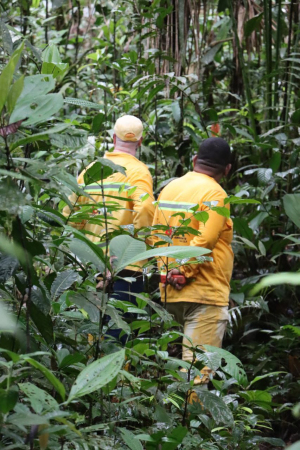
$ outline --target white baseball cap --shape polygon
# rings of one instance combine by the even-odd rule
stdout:
[[[142,137],[143,129],[143,125],[140,119],[132,115],[124,115],[117,120],[114,127],[114,131],[117,137],[123,141],[130,141],[134,142],[138,141]]]

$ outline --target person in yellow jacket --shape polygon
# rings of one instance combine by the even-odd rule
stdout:
[[[229,145],[221,138],[212,137],[203,141],[196,156],[193,160],[194,170],[180,178],[172,181],[162,190],[158,200],[153,222],[155,226],[164,225],[161,232],[169,235],[172,239],[174,245],[203,247],[211,250],[212,262],[198,263],[194,261],[190,264],[184,264],[170,270],[167,275],[167,285],[160,284],[162,302],[166,302],[166,308],[184,328],[183,349],[182,359],[186,361],[192,361],[193,353],[189,348],[191,339],[194,346],[210,345],[221,347],[228,319],[228,308],[231,276],[233,267],[233,252],[231,246],[233,234],[232,219],[218,213],[218,207],[214,211],[215,206],[229,209],[229,204],[223,204],[227,195],[219,183],[223,176],[227,175],[231,168],[230,160],[231,156]],[[203,376],[201,380],[195,380],[201,383],[208,383],[210,371],[207,367],[202,370]],[[204,223],[196,219],[197,215],[196,209],[198,213],[205,210],[208,214],[208,220]],[[185,224],[196,231],[192,233],[180,233],[180,229],[184,226],[183,220],[186,220]],[[165,269],[172,260],[158,260],[159,268]],[[183,275],[181,285],[174,276],[179,274]]]
[[[92,197],[95,202],[94,210],[91,214],[91,220],[86,220],[80,223],[72,222],[72,217],[76,218],[76,211],[80,210],[80,206],[91,205],[91,201],[88,197],[71,194],[70,201],[74,206],[73,211],[68,205],[62,210],[65,217],[71,218],[70,224],[79,229],[83,229],[88,232],[87,238],[105,248],[108,237],[106,231],[111,232],[121,227],[134,226],[135,232],[144,227],[151,227],[155,208],[153,204],[153,182],[148,167],[136,157],[136,152],[142,141],[143,125],[141,120],[131,115],[124,115],[115,122],[113,138],[114,146],[113,152],[106,152],[104,157],[116,164],[125,168],[126,175],[116,172],[104,180],[103,187],[105,205],[111,210],[107,216],[107,228],[102,220],[95,224],[95,220],[103,207],[103,198],[100,177],[88,185],[84,184],[84,174],[94,163],[90,164],[78,177],[78,184]],[[141,266],[124,271],[118,276],[136,278],[135,282],[129,283],[124,280],[117,280],[114,284],[115,297],[125,301],[135,302],[135,297],[127,294],[118,294],[119,291],[129,291],[137,293],[143,291],[142,262],[135,264]],[[113,336],[118,338],[121,330],[114,330]],[[113,198],[110,196],[122,198],[123,200]],[[98,212],[97,203],[101,205]],[[109,205],[114,206],[110,209]]]

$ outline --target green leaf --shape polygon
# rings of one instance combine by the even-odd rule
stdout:
[[[232,414],[229,408],[221,398],[214,394],[206,390],[199,386],[194,386],[193,389],[197,394],[201,403],[202,403],[205,410],[209,411],[212,417],[217,424],[225,424],[230,426],[234,423],[234,419]]]
[[[287,215],[298,228],[300,228],[300,193],[298,194],[288,194],[284,195],[283,199],[283,203],[285,212]]]
[[[30,412],[25,412],[27,413],[16,413],[10,416],[8,420],[8,423],[21,427],[24,426],[44,425],[48,425],[49,423],[48,419],[44,416],[41,416],[37,414],[34,414]]]
[[[200,247],[176,246],[170,247],[162,247],[158,248],[158,247],[148,251],[141,252],[127,260],[122,260],[122,266],[123,268],[129,265],[131,265],[140,260],[144,260],[149,258],[160,257],[168,257],[178,259],[183,259],[197,257],[205,255],[211,252],[211,250]]]
[[[78,106],[82,107],[80,108],[85,108],[98,109],[98,110],[102,109],[102,105],[98,104],[88,101],[75,98],[66,97],[64,100],[64,103],[72,104]]]
[[[129,236],[125,235],[121,235],[116,237],[111,240],[109,248],[110,248],[110,255],[115,258],[113,259],[112,264],[113,268],[118,271],[127,266],[127,261],[132,260],[136,262],[140,260],[139,255],[146,252],[146,244]]]
[[[241,361],[231,353],[223,349],[216,347],[208,345],[204,345],[204,348],[210,352],[215,353],[219,355],[219,357],[224,358],[226,365],[222,366],[222,370],[230,375],[237,380],[238,383],[244,386],[248,384],[247,376],[243,368]]]
[[[224,203],[225,205],[229,203],[232,204],[260,204],[261,202],[257,200],[254,199],[242,198],[234,196],[230,196],[232,197],[225,198]]]
[[[258,31],[260,27],[260,23],[261,23],[263,17],[263,13],[261,13],[248,20],[244,25],[244,27],[245,37],[249,37],[252,33],[254,31]]]
[[[59,364],[59,368],[62,369],[82,361],[85,358],[83,354],[79,353],[75,353],[73,354],[72,354],[65,356],[61,362]]]
[[[26,253],[22,247],[10,240],[4,235],[0,233],[0,251],[4,253],[12,256],[18,259],[22,264],[26,264],[27,260],[26,259]]]
[[[125,175],[126,173],[123,167],[115,164],[108,159],[102,158],[98,158],[96,162],[86,171],[84,175],[84,181],[86,186],[90,184],[99,182],[99,190],[101,185],[101,180],[105,179],[111,175],[115,172],[119,172]]]
[[[224,207],[220,207],[216,206],[217,207],[212,207],[211,210],[216,212],[220,215],[227,218],[230,218],[230,210],[228,208]]]
[[[194,218],[199,221],[205,224],[209,218],[209,216],[208,212],[204,211],[199,211],[201,212],[197,212],[194,214]]]
[[[33,99],[28,102],[26,98],[17,103],[13,113],[10,118],[10,124],[21,120],[28,119],[22,123],[24,125],[33,125],[38,123],[43,122],[49,119],[63,107],[63,99],[62,94],[58,93],[56,94],[50,94],[42,95]]]
[[[62,272],[58,275],[54,281],[51,286],[51,292],[52,300],[54,300],[58,297],[74,283],[78,277],[78,273],[76,271],[72,270],[67,270],[63,272]]]
[[[22,359],[26,361],[41,372],[48,380],[59,394],[64,401],[65,398],[65,389],[63,385],[55,376],[52,372],[43,365],[37,361],[25,355],[22,355]]]
[[[24,75],[23,75],[11,86],[7,99],[7,108],[10,115],[13,111],[15,107],[17,101],[23,89],[24,83]]]
[[[131,450],[143,450],[143,447],[141,443],[136,437],[133,433],[125,428],[119,428],[120,432],[121,430],[122,439]]]
[[[120,351],[113,353],[93,362],[84,368],[77,378],[71,389],[67,403],[68,403],[74,399],[88,394],[97,390],[106,385],[112,378],[116,376],[121,369],[125,358],[125,349],[120,350]]]
[[[172,103],[172,111],[173,117],[176,123],[178,123],[180,121],[181,115],[181,110],[180,105],[178,100],[177,100]]]
[[[51,91],[55,88],[55,81],[51,75],[46,75],[48,76],[38,74],[33,76],[25,77],[24,82],[24,87],[22,92],[17,102],[28,103],[32,101],[32,100],[41,96],[41,95],[45,95]]]
[[[52,344],[54,340],[54,333],[52,320],[49,314],[45,315],[32,301],[32,303],[30,307],[30,316],[42,336],[48,344]]]
[[[187,428],[180,425],[179,425],[171,431],[171,433],[164,439],[168,442],[163,443],[162,448],[162,450],[174,450],[178,449],[178,448],[187,434],[188,433],[188,429]]]
[[[35,413],[39,414],[46,410],[46,411],[59,409],[59,406],[56,400],[49,394],[32,383],[27,382],[25,383],[18,383],[19,388],[28,398],[30,402],[31,406],[35,412]]]
[[[100,315],[101,303],[96,293],[90,292],[85,292],[81,293],[77,292],[69,291],[68,296],[68,300],[73,303],[81,309],[84,309],[88,314],[91,322],[98,323]]]
[[[86,263],[90,263],[94,264],[98,271],[103,271],[104,269],[104,265],[102,260],[94,250],[94,249],[85,242],[79,239],[75,238],[73,238],[69,244],[68,242],[68,246],[71,251],[75,256],[79,258],[81,262]]]
[[[287,447],[288,450],[300,450],[300,440],[290,446]]]
[[[16,386],[12,386],[9,390],[4,389],[0,389],[0,411],[4,414],[5,414],[12,410],[16,404],[19,396],[18,389]]]
[[[272,274],[265,277],[254,287],[250,293],[252,296],[256,295],[259,291],[266,287],[280,285],[284,284],[293,285],[300,285],[300,272],[295,273],[285,272],[280,272],[282,273]]]
[[[12,144],[10,148],[11,148],[11,151],[20,146],[25,145],[29,143],[35,142],[43,140],[48,140],[52,134],[57,134],[59,133],[70,126],[70,124],[59,124],[55,126],[44,131],[40,133],[32,134],[20,139]]]
[[[285,374],[286,372],[279,371],[277,372],[272,372],[262,375],[256,377],[250,382],[249,386],[251,386],[258,381],[261,381],[259,380],[263,379],[279,375],[280,374]],[[300,334],[300,327],[299,329],[299,336]],[[288,326],[290,325],[286,326],[286,327],[290,327]],[[285,327],[281,327],[284,328],[286,328]]]
[[[296,109],[298,110],[295,110],[291,116],[291,121],[296,124],[299,125],[300,123],[300,109]]]
[[[13,276],[17,269],[18,269],[19,265],[18,259],[17,259],[13,256],[0,254],[0,283],[4,283],[6,281],[12,276]]]
[[[15,332],[17,327],[16,322],[13,317],[9,314],[7,312],[4,306],[3,302],[0,302],[0,332]]]
[[[9,93],[10,87],[16,67],[24,47],[24,41],[15,51],[12,55],[8,63],[1,73],[0,78],[0,87],[1,85],[0,94],[0,114],[6,102]],[[10,122],[13,123],[14,121]]]

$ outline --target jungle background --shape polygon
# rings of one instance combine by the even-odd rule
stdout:
[[[300,6],[297,1],[269,0],[136,0],[130,1],[89,0],[5,0],[0,2],[0,114],[0,225],[1,365],[0,380],[0,448],[11,449],[206,449],[300,449],[300,346],[299,306],[300,204],[299,154],[300,148]],[[194,349],[195,358],[185,373],[179,371],[183,364],[172,352],[172,344],[181,335],[162,306],[150,277],[147,290],[137,298],[138,307],[111,299],[106,292],[95,292],[95,274],[109,266],[115,277],[128,261],[134,262],[141,256],[172,255],[172,241],[167,235],[160,238],[170,246],[151,249],[128,228],[109,236],[107,244],[121,263],[112,268],[102,249],[91,243],[86,235],[70,225],[91,217],[92,203],[66,218],[61,213],[72,191],[84,196],[75,176],[92,161],[97,161],[96,172],[88,171],[87,181],[97,175],[100,182],[119,168],[102,160],[104,152],[112,148],[112,129],[115,119],[126,112],[142,118],[146,132],[139,156],[152,172],[156,196],[167,181],[191,170],[191,160],[204,137],[221,135],[232,147],[233,169],[223,185],[229,195],[233,220],[235,264],[230,303],[230,320],[223,348]],[[194,377],[205,363],[217,372],[207,391],[194,387],[202,404],[187,404]],[[119,326],[129,333],[125,349],[104,338],[107,327],[103,320],[105,312],[111,315],[110,327]],[[117,198],[105,205],[94,221],[105,221]],[[124,320],[122,311],[135,312],[139,317],[129,326]],[[192,256],[178,252],[181,259]]]

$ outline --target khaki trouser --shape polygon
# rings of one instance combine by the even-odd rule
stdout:
[[[191,302],[172,302],[165,305],[170,314],[174,315],[175,320],[184,327],[183,333],[192,340],[194,346],[211,345],[217,347],[221,347],[228,320],[228,306],[220,306],[208,305]],[[183,342],[182,359],[185,361],[193,361],[193,352],[188,348],[191,344],[187,338],[183,336]],[[208,383],[210,374],[212,373],[212,370],[206,366],[200,372],[204,375],[200,380],[200,376],[195,378],[195,384],[199,384]]]

